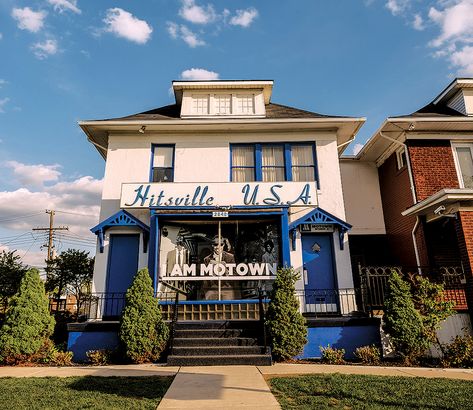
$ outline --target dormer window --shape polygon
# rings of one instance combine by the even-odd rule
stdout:
[[[231,101],[232,97],[231,94],[216,94],[215,96],[214,94],[215,108],[215,114],[220,115],[228,115],[232,114],[232,106]]]
[[[193,112],[200,115],[204,115],[208,114],[209,102],[209,95],[193,95],[192,98],[192,108]]]
[[[239,113],[244,114],[254,114],[254,95],[250,94],[248,95],[237,95],[236,97],[237,101],[237,105]]]

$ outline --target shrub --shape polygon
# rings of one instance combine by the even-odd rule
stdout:
[[[18,293],[11,299],[10,307],[7,313],[2,327],[0,330],[0,361],[5,361],[12,364],[18,360],[24,360],[38,352],[51,335],[54,329],[54,319],[49,312],[49,303],[45,293],[44,286],[39,276],[39,272],[35,269],[30,269],[24,275],[21,281]]]
[[[345,363],[344,357],[345,353],[345,350],[343,349],[332,348],[329,344],[327,347],[324,347],[320,346],[321,356],[321,360],[323,363],[340,365]]]
[[[287,360],[301,353],[306,343],[307,331],[304,318],[299,310],[299,303],[295,293],[295,283],[299,278],[292,268],[283,268],[278,270],[270,296],[270,301],[268,309],[266,322],[268,326],[271,337],[272,353],[276,360]]]
[[[98,350],[91,350],[86,352],[87,357],[90,364],[99,366],[100,365],[107,365],[111,363],[112,361],[113,351],[105,349],[102,349]]]
[[[367,364],[378,364],[380,363],[381,355],[380,349],[376,346],[374,345],[370,345],[372,346],[363,346],[356,348],[355,352],[355,356],[359,359],[360,359],[362,363]]]
[[[444,350],[444,357],[442,361],[442,365],[446,367],[473,367],[473,336],[469,335],[464,336],[456,336],[452,343],[443,346]]]
[[[74,364],[72,362],[73,358],[73,352],[67,351],[66,352],[58,351],[56,354],[52,363],[53,364],[57,366],[70,366]]]
[[[125,301],[125,306],[121,320],[120,329],[120,338],[126,358],[135,363],[141,363],[157,360],[164,349],[168,338],[169,330],[162,318],[160,309],[157,298],[153,297],[154,292],[151,279],[146,267],[138,272],[126,294]]]
[[[403,356],[405,363],[415,362],[420,355],[429,347],[430,343],[424,332],[424,324],[421,315],[415,308],[412,298],[409,284],[403,280],[397,272],[393,271],[389,279],[387,293],[385,300],[384,322],[383,327],[385,331],[389,334],[396,351]]]

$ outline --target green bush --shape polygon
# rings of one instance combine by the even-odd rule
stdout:
[[[442,361],[442,365],[446,367],[473,367],[473,338],[470,334],[465,336],[456,336],[452,343],[443,346],[444,356]]]
[[[38,270],[34,269],[30,269],[24,275],[21,281],[18,293],[12,298],[2,327],[0,330],[0,360],[9,363],[14,363],[20,360],[24,360],[37,353],[49,338],[54,330],[54,319],[49,312],[49,301],[45,294],[44,285],[39,276]]]
[[[100,365],[107,365],[111,363],[112,361],[112,357],[114,353],[113,351],[105,349],[102,349],[98,350],[91,350],[86,352],[87,357],[90,364],[99,366]]]
[[[153,295],[154,292],[151,279],[147,269],[141,269],[136,275],[132,284],[126,293],[125,306],[121,320],[120,329],[120,340],[123,346],[124,353],[127,359],[135,363],[142,363],[157,360],[164,349],[169,335],[169,329],[162,319],[161,312],[157,299]]]
[[[393,271],[389,279],[387,292],[385,300],[384,323],[383,328],[390,336],[395,349],[403,358],[406,364],[415,362],[422,353],[429,347],[430,343],[425,334],[423,318],[415,308],[409,284],[403,280],[397,272]]]
[[[343,349],[332,348],[330,345],[325,346],[327,347],[320,346],[321,356],[321,361],[324,363],[331,364],[340,365],[345,363],[344,357],[345,353],[345,350]]]
[[[381,355],[380,349],[374,345],[369,345],[371,346],[363,346],[356,348],[355,352],[355,356],[364,364],[378,364],[380,363]]]
[[[287,360],[301,353],[306,343],[307,329],[305,324],[305,320],[299,310],[299,303],[295,293],[295,284],[298,279],[298,275],[294,272],[293,268],[283,268],[278,270],[270,296],[270,301],[268,309],[266,322],[270,332],[273,357],[277,360]]]

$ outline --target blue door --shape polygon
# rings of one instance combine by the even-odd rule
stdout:
[[[335,313],[338,308],[338,297],[336,293],[336,287],[333,257],[333,241],[332,234],[302,234],[302,241],[305,296],[306,312],[313,313]]]
[[[138,268],[139,246],[139,234],[110,234],[110,240],[107,279],[105,308],[103,316],[118,316],[121,312],[124,306],[124,295],[131,284]]]

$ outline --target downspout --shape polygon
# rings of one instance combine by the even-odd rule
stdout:
[[[417,203],[416,193],[414,183],[411,164],[408,148],[406,144],[386,135],[381,131],[380,136],[404,148],[409,178],[410,184],[410,188],[413,200],[413,204]],[[418,216],[416,218],[416,222],[412,230],[411,234],[414,248],[415,256],[419,274],[422,274],[420,259],[419,253],[415,236],[417,230],[420,224],[420,220]],[[405,134],[404,130],[400,135]]]

